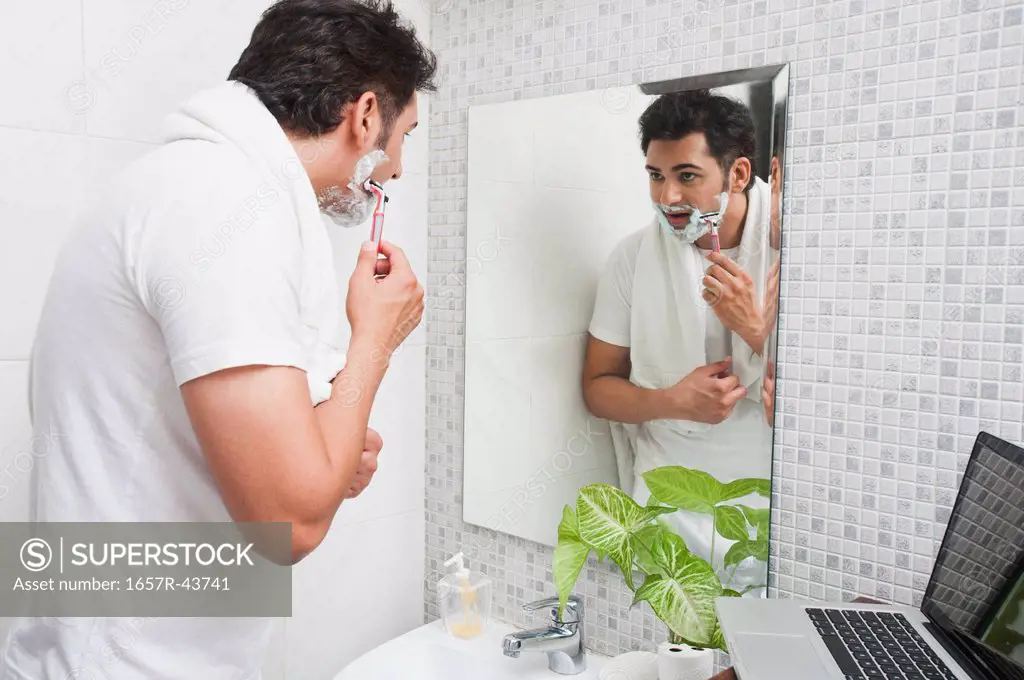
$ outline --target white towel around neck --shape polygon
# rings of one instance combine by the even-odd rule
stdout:
[[[331,381],[345,365],[345,355],[337,347],[339,304],[331,244],[313,187],[295,150],[280,125],[251,89],[240,83],[229,81],[194,95],[164,120],[163,142],[190,139],[234,146],[245,154],[264,177],[267,185],[278,191],[278,200],[287,200],[292,208],[294,223],[275,225],[282,229],[297,229],[302,243],[304,263],[299,303],[303,342],[308,359],[307,376],[313,404],[321,403],[331,397]]]
[[[646,229],[640,243],[633,277],[630,334],[631,382],[645,388],[662,389],[676,384],[694,370],[709,363],[706,351],[707,315],[715,313],[701,297],[705,267],[701,250],[667,233],[655,219]],[[761,309],[768,261],[767,227],[770,214],[770,187],[758,177],[747,193],[748,205],[736,263],[753,279],[756,309]],[[686,420],[658,420],[639,424],[612,423],[611,428],[621,486],[626,493],[632,493],[636,444],[641,427],[650,430],[649,436],[660,430],[673,437],[708,432],[712,424]],[[746,399],[760,402],[760,387],[765,365],[763,356],[758,354],[736,333],[731,333],[732,371],[747,389]]]

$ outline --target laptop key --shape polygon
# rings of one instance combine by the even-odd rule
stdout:
[[[853,675],[857,677],[861,677],[861,672],[856,662],[840,639],[836,636],[829,636],[822,638],[831,654],[838,665],[842,673],[846,675]]]
[[[843,616],[841,611],[837,610],[827,610],[826,615],[829,620],[833,622],[833,624],[845,623],[845,620]]]

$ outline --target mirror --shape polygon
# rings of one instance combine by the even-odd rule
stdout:
[[[469,109],[466,299],[464,521],[552,546],[564,505],[574,505],[579,488],[598,483],[616,485],[643,506],[650,498],[642,473],[658,467],[680,466],[692,471],[685,485],[763,479],[762,492],[709,500],[767,512],[772,463],[777,322],[788,66],[781,65],[537,99],[476,106]],[[717,513],[680,511],[668,517],[691,550],[711,562],[735,590],[763,594],[767,581],[767,525],[763,554],[731,562],[724,557],[741,537],[717,524],[733,511]]]

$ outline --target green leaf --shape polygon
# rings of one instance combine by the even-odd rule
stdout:
[[[743,589],[742,594],[745,594],[754,590],[766,587],[766,584],[752,584],[747,586]]]
[[[720,501],[730,500],[743,497],[753,493],[766,497],[770,497],[770,480],[761,478],[741,478],[723,485],[721,498]]]
[[[665,534],[657,552],[658,561],[663,560],[669,577],[654,574],[647,576],[642,586],[636,591],[635,602],[648,601],[655,613],[675,634],[704,647],[709,646],[717,623],[715,600],[722,592],[721,582],[706,562],[688,551],[681,539],[673,534]]]
[[[760,528],[762,524],[767,525],[770,521],[770,510],[766,508],[764,509],[757,509],[741,504],[733,506],[737,508],[743,513],[747,523],[752,526]]]
[[[746,520],[743,513],[736,507],[725,505],[721,505],[714,508],[715,524],[715,529],[719,535],[729,540],[736,541],[744,541],[750,539]]]
[[[710,647],[728,653],[728,650],[721,627],[716,622],[715,630],[712,636]]]
[[[767,543],[747,540],[735,543],[731,546],[724,558],[724,567],[733,566],[752,556],[761,561],[767,561],[768,557]]]
[[[757,542],[763,542],[767,545],[769,534],[770,522],[770,518],[766,510],[766,514],[762,521],[759,521],[757,525]]]
[[[582,541],[600,553],[606,555],[618,565],[630,589],[635,590],[632,573],[635,550],[635,534],[657,516],[671,512],[673,508],[653,507],[642,507],[620,489],[606,484],[595,484],[583,488],[577,496],[577,512],[579,535]]]
[[[570,506],[565,506],[562,519],[558,529],[558,543],[554,551],[553,564],[553,577],[559,598],[559,614],[561,614],[590,552],[590,547],[583,542],[579,534],[578,523],[576,515]]]
[[[708,473],[678,466],[667,466],[650,470],[642,475],[651,494],[664,504],[681,509],[710,515],[714,513],[714,506],[722,500],[722,485]]]
[[[662,540],[661,536],[665,529],[661,525],[653,523],[645,526],[635,534],[635,561],[640,570],[645,574],[659,574],[666,576],[664,569],[657,561],[654,554],[654,548]]]
[[[728,589],[723,589],[722,594],[723,597],[742,597],[741,593],[734,590]]]

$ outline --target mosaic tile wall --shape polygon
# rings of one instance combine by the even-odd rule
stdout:
[[[429,189],[427,510],[425,617],[436,618],[435,584],[447,555],[466,549],[471,565],[496,579],[495,616],[520,625],[533,624],[518,611],[521,604],[551,594],[551,549],[461,522],[465,280],[488,262],[481,254],[465,252],[467,106],[778,63],[791,63],[779,364],[779,411],[775,450],[771,568],[776,596],[849,599],[861,594],[901,603],[919,603],[974,438],[980,429],[1019,443],[1022,439],[1022,337],[1024,326],[1024,118],[1022,0],[685,0],[545,0],[423,0],[432,3],[432,43],[440,59],[443,86],[432,102]],[[630,594],[614,571],[588,565],[578,586],[587,601],[590,647],[605,654],[648,647],[663,634],[646,605],[630,610]]]

